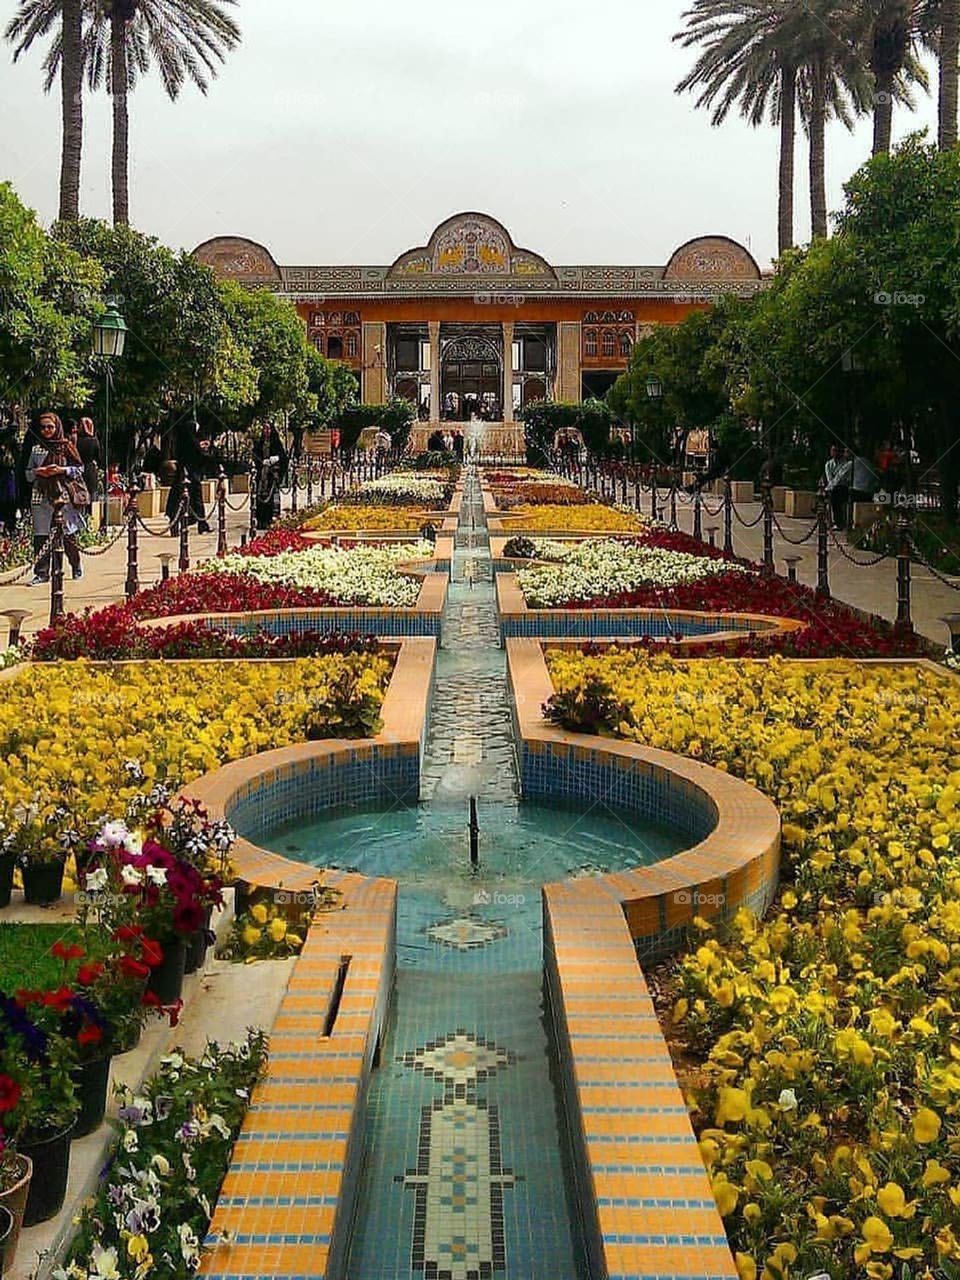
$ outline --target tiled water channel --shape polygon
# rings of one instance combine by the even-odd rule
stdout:
[[[608,810],[585,812],[520,804],[503,650],[498,647],[498,620],[479,484],[468,474],[423,769],[421,806],[363,813],[351,812],[273,832],[266,842],[276,851],[324,865],[341,865],[399,880],[398,971],[393,1010],[367,1100],[365,1162],[347,1272],[349,1280],[584,1280],[586,1273],[577,1206],[570,1192],[543,1001],[540,885],[550,880],[653,862],[684,847],[685,837]],[[470,866],[468,837],[468,800],[479,797],[480,867]]]

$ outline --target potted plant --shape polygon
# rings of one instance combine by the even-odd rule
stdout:
[[[70,1047],[61,1037],[48,1034],[20,1000],[0,995],[0,1137],[4,1141],[0,1180],[12,1198],[27,1172],[27,1165],[14,1160],[16,1155],[25,1156],[31,1167],[21,1224],[28,1227],[56,1215],[62,1206],[68,1178],[70,1143],[77,1110],[76,1091],[72,1076],[73,1056]],[[15,1205],[9,1201],[7,1207],[14,1212]]]
[[[13,821],[4,843],[13,854],[21,873],[26,903],[37,905],[48,905],[59,900],[62,895],[64,870],[67,854],[75,836],[68,829],[70,813],[61,805],[50,802],[42,802],[38,796],[29,805],[20,804],[13,811]]]

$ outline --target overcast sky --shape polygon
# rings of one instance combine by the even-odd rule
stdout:
[[[488,0],[483,6],[452,5],[446,0],[376,0],[340,5],[312,0],[240,0],[237,9],[245,39],[205,99],[192,88],[171,105],[152,76],[132,97],[132,219],[139,228],[187,249],[216,234],[240,234],[265,243],[283,265],[385,264],[423,242],[438,222],[458,210],[484,210],[504,222],[517,242],[557,264],[663,264],[678,245],[697,234],[723,233],[749,244],[764,267],[776,251],[776,129],[753,130],[734,118],[719,129],[674,90],[693,56],[671,42],[686,0]],[[0,172],[48,222],[56,213],[60,138],[58,94],[42,95],[39,52],[12,64],[8,51],[0,62]],[[109,214],[109,100],[103,94],[88,102],[82,192],[83,213],[99,217]],[[835,124],[828,134],[830,208],[840,207],[843,182],[870,152],[870,124],[865,121],[853,136]],[[918,112],[897,111],[896,135],[935,124],[935,101],[921,94]],[[798,154],[798,235],[809,236],[805,140]],[[3,26],[17,5],[0,0]]]

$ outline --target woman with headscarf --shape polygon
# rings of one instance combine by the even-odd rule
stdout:
[[[253,444],[253,456],[257,470],[256,517],[258,529],[268,529],[274,520],[279,518],[281,510],[281,484],[285,481],[288,464],[288,456],[274,424],[266,424]]]
[[[50,566],[50,538],[55,500],[64,499],[63,516],[64,548],[75,580],[83,577],[83,572],[77,535],[85,526],[83,496],[89,501],[84,482],[82,461],[75,447],[65,436],[61,420],[55,413],[43,413],[39,423],[39,440],[32,449],[26,468],[27,479],[32,486],[31,509],[34,533],[34,557],[38,557],[32,586],[49,582]]]
[[[99,498],[100,476],[103,460],[101,445],[97,437],[93,420],[88,417],[80,417],[78,424],[78,431],[76,445],[83,466],[85,483],[92,502]]]
[[[0,429],[0,533],[12,537],[16,530],[19,505],[18,498],[18,445],[15,429],[11,426]]]

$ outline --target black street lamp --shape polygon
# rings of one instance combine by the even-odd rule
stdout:
[[[110,430],[110,402],[113,383],[113,361],[122,357],[124,353],[128,327],[119,309],[119,300],[107,299],[107,309],[93,327],[93,353],[105,362],[105,401],[104,456],[105,491],[104,496],[105,524],[109,518],[109,452]]]

